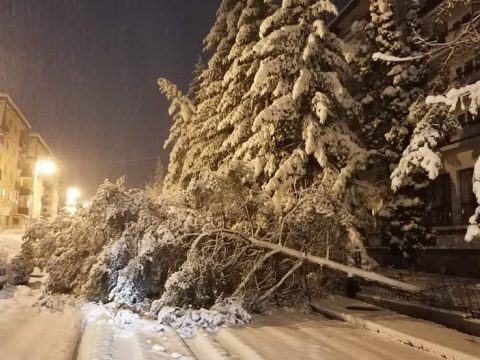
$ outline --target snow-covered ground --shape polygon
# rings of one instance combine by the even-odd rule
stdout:
[[[82,339],[79,345],[77,360],[157,360],[168,359],[194,360],[195,358],[184,342],[173,330],[154,321],[143,320],[128,310],[121,310],[115,314],[108,307],[89,303],[83,306],[82,312],[84,321],[84,329]]]
[[[0,260],[10,260],[14,255],[20,251],[22,241],[23,231],[21,230],[7,230],[9,231],[4,231],[0,233]]]
[[[128,310],[113,311],[109,306],[78,302],[66,297],[46,296],[41,289],[47,275],[34,273],[27,286],[6,286],[0,293],[0,360],[162,360],[169,359],[192,360],[238,360],[335,359],[350,359],[393,360],[408,359],[430,360],[436,358],[431,355],[398,343],[371,334],[359,329],[315,315],[288,313],[255,318],[254,325],[224,329],[212,336],[201,329],[194,338],[181,338],[174,330],[155,321],[142,319]],[[0,249],[9,259],[21,248],[21,233],[17,232],[0,233]],[[188,324],[197,317],[210,317],[193,312],[183,323]],[[185,335],[190,331],[180,331]]]
[[[79,312],[72,306],[66,306],[62,309],[52,309],[42,308],[36,304],[47,301],[53,306],[52,299],[45,298],[41,290],[42,284],[46,276],[37,272],[33,274],[28,286],[12,286],[8,285],[0,291],[0,359],[17,360],[71,360],[74,352],[80,328],[80,319]],[[0,233],[0,257],[9,260],[20,250],[23,232],[16,230]]]
[[[285,360],[290,359],[313,360],[355,360],[359,359],[378,360],[402,360],[406,359],[425,360],[439,359],[430,354],[370,333],[343,323],[327,319],[315,314],[280,313],[267,316],[256,317],[253,326],[237,328],[222,329],[215,338],[232,355],[241,360]]]

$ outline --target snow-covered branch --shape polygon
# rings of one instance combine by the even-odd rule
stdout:
[[[470,225],[468,229],[466,234],[465,241],[470,242],[475,239],[480,239],[480,156],[476,163],[474,168],[473,185],[473,191],[476,196],[479,205],[469,221]]]
[[[373,61],[377,61],[396,62],[409,62],[421,59],[425,57],[427,55],[420,55],[403,57],[399,57],[379,52],[375,52],[372,56]]]
[[[455,111],[460,105],[462,109],[466,107],[466,100],[470,100],[469,101],[468,111],[473,114],[478,114],[478,108],[480,104],[480,81],[477,81],[476,83],[457,88],[450,89],[445,95],[431,95],[426,98],[426,104],[437,104],[441,103],[445,104],[450,107],[450,111]]]

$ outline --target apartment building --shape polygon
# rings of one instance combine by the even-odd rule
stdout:
[[[10,97],[6,94],[0,94],[0,228],[23,227],[42,218],[54,218],[58,212],[60,184],[60,168],[51,150],[40,135],[32,132],[32,127]]]
[[[20,176],[19,164],[22,154],[25,149],[25,136],[30,131],[31,127],[27,120],[9,96],[4,94],[0,94],[0,228],[10,227],[14,225],[14,218],[17,211],[19,198],[19,174]]]
[[[480,242],[465,243],[464,238],[469,218],[474,212],[476,205],[476,200],[472,190],[472,177],[474,164],[480,153],[480,117],[459,108],[454,113],[462,123],[463,131],[457,136],[451,139],[450,143],[440,149],[444,165],[444,170],[431,186],[430,193],[432,208],[430,217],[434,226],[435,244],[437,248],[480,248]],[[426,0],[423,12],[423,23],[425,34],[434,34],[441,41],[452,41],[458,34],[462,27],[472,19],[472,14],[480,10],[480,6],[472,3],[460,3],[448,11],[438,15],[438,6],[444,1],[438,0]],[[458,87],[474,83],[480,79],[480,46],[465,53],[449,55],[447,66],[445,62],[449,51],[439,52],[429,64],[430,74],[434,74],[442,67],[447,69],[451,87]],[[347,42],[355,40],[356,35],[353,24],[368,20],[370,0],[353,0],[348,2],[338,16],[329,25],[330,29]],[[396,0],[399,17],[403,14],[401,10],[407,0]]]
[[[36,133],[28,133],[27,147],[21,162],[20,189],[19,206],[18,211],[19,225],[25,226],[30,222],[42,219],[50,219],[55,218],[58,213],[60,188],[61,188],[60,178],[61,172],[58,161],[55,158],[52,151],[40,134]]]

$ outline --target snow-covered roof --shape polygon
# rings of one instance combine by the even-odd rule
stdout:
[[[19,116],[22,121],[27,128],[27,129],[31,130],[32,128],[30,124],[24,115],[12,99],[8,94],[4,93],[0,93],[0,100],[6,100],[8,104],[12,107]]]
[[[38,133],[30,133],[29,136],[31,138],[36,138],[45,148],[52,157],[54,155],[53,152],[41,135]]]

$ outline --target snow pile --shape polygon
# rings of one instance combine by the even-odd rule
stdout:
[[[227,326],[247,324],[251,322],[251,316],[236,302],[226,301],[216,305],[210,310],[203,309],[197,310],[166,307],[161,309],[158,314],[158,319],[160,323],[170,326],[174,329],[184,338],[190,338],[195,336],[197,327],[212,333],[216,333],[223,327]]]

